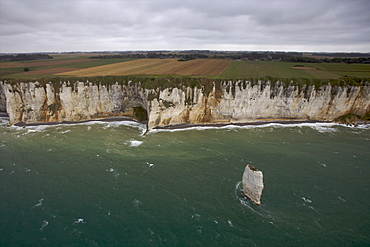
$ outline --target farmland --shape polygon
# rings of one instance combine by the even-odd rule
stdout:
[[[370,76],[370,64],[349,64],[341,63],[337,64],[329,63],[300,63],[298,64],[311,69],[297,69],[293,68],[298,63],[269,61],[233,61],[230,65],[220,76],[224,78],[259,78],[263,77],[286,78],[296,78],[319,79],[337,79],[341,77],[348,76],[364,77],[369,78]]]
[[[150,58],[144,58],[140,59],[134,58],[94,59],[90,59],[91,54],[55,54],[53,59],[32,61],[8,62],[0,62],[0,79],[31,79],[61,77],[84,77],[107,76],[162,77],[200,77],[218,79],[242,79],[265,78],[294,78],[317,79],[337,79],[343,77],[347,77],[370,78],[370,64],[324,63],[298,63],[273,61],[249,60],[213,59],[208,58],[183,61],[173,58],[158,59]],[[30,69],[27,72],[23,69]]]
[[[216,59],[199,59],[181,62],[176,59],[141,59],[137,60],[106,65],[70,72],[62,73],[57,75],[84,76],[99,76],[122,75],[177,75],[200,76],[218,76],[226,69],[231,62],[230,60]]]

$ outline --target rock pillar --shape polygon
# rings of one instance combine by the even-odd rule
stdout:
[[[261,204],[260,200],[264,186],[263,181],[263,173],[253,166],[249,164],[246,167],[242,178],[243,194],[247,197],[253,202],[257,205]]]

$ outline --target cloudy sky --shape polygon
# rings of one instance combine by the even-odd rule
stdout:
[[[153,0],[147,1],[133,0],[0,0],[0,53],[21,52],[42,52],[144,50],[185,50],[190,49],[235,50],[315,51],[344,52],[370,52],[370,0],[201,0]]]

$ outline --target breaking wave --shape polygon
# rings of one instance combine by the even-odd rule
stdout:
[[[86,121],[88,122],[76,123],[70,123],[50,124],[46,124],[27,126],[14,126],[6,127],[19,133],[18,134],[22,135],[26,135],[32,133],[40,132],[44,132],[51,129],[59,129],[62,127],[68,127],[85,125],[88,126],[86,131],[90,131],[92,126],[97,125],[104,129],[115,128],[122,126],[126,126],[139,129],[142,133],[140,134],[143,135],[146,131],[146,125],[144,124],[132,121],[116,121],[112,122],[96,121]],[[4,121],[0,118],[0,125],[5,127],[9,122]],[[63,134],[72,131],[68,129],[59,132]]]
[[[124,143],[127,144],[131,147],[136,147],[140,146],[143,142],[143,141],[134,140],[130,140],[130,141]]]
[[[313,129],[321,133],[333,132],[337,132],[339,131],[338,127],[343,127],[357,129],[370,129],[370,124],[365,125],[353,126],[346,125],[338,123],[268,123],[264,124],[257,124],[259,125],[252,124],[248,124],[242,125],[232,124],[220,126],[209,125],[195,126],[188,125],[180,126],[179,127],[175,126],[168,128],[163,128],[153,129],[149,131],[149,133],[168,132],[186,131],[193,130],[198,130],[221,129],[234,130],[241,129],[253,129],[276,128],[290,128],[297,127],[301,128],[304,127],[308,127]]]

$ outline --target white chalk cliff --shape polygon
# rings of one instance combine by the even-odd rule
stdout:
[[[242,179],[243,194],[247,197],[254,203],[259,206],[261,203],[260,199],[262,195],[262,192],[264,188],[263,177],[263,173],[250,164],[248,164],[245,168],[245,170],[243,174]]]
[[[246,122],[277,119],[298,120],[332,121],[339,117],[350,113],[362,116],[369,114],[370,110],[370,86],[366,84],[359,86],[337,86],[325,85],[317,88],[313,85],[309,86],[304,85],[300,87],[294,84],[286,85],[278,82],[273,84],[261,81],[255,83],[238,81],[240,82],[219,82],[210,87],[185,87],[185,86],[149,89],[141,87],[140,82],[130,82],[125,85],[114,83],[108,85],[96,84],[89,82],[60,82],[56,83],[22,82],[16,83],[0,82],[0,106],[9,114],[10,124],[21,122],[28,124],[42,122],[81,121],[117,116],[128,116],[140,120],[146,120],[149,129],[171,125],[184,124],[239,123]]]

